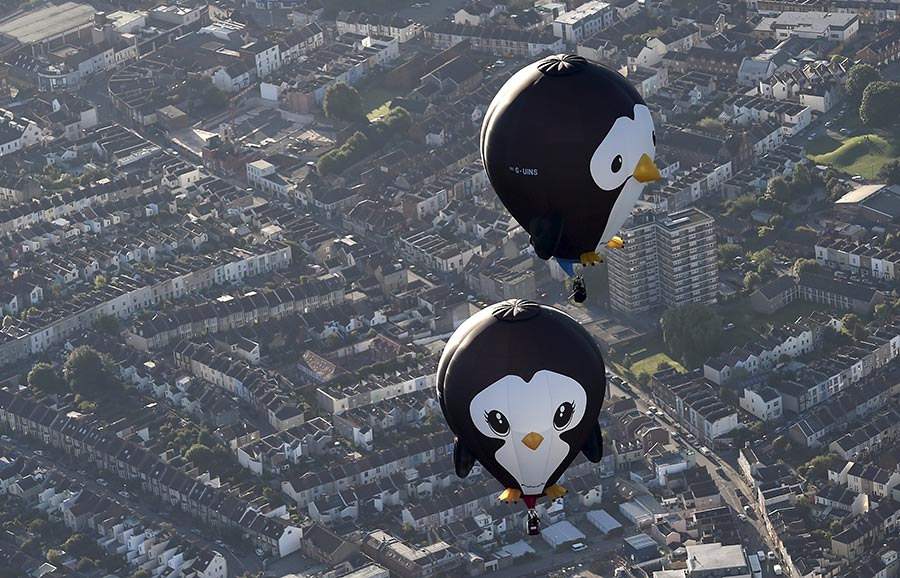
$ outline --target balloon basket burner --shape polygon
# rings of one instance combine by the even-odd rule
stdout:
[[[539,535],[541,534],[540,523],[540,519],[537,513],[534,509],[529,509],[527,513],[526,527],[527,531],[527,535],[532,536]]]

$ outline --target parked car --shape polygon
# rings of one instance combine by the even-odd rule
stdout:
[[[44,456],[44,452],[42,450],[38,449],[34,451],[34,454],[38,456]]]
[[[104,479],[101,478],[97,480],[97,482],[98,484],[104,487],[106,487],[109,485],[107,481]]]
[[[224,548],[225,547],[225,543],[221,540],[216,540],[215,543],[217,545],[220,547]]]
[[[746,505],[744,505],[743,508],[745,513],[748,514],[752,513],[753,511],[752,507],[748,504]]]
[[[773,561],[776,559],[775,553],[773,551],[769,551],[767,554],[767,556],[768,560]]]
[[[741,521],[747,522],[748,518],[745,514],[739,513],[737,517]]]
[[[128,499],[130,495],[129,496],[128,492],[123,490],[124,491],[119,491],[118,494],[121,497],[125,499]]]
[[[701,447],[700,447],[699,451],[705,456],[709,455],[711,452],[711,451],[708,447],[704,446],[703,446]]]
[[[776,576],[780,576],[784,573],[783,572],[782,566],[775,564],[773,567],[773,572]]]
[[[2,435],[1,437],[0,435],[0,440],[1,440],[8,443],[12,442],[12,438],[6,435]]]
[[[587,545],[583,543],[579,542],[572,545],[572,550],[573,552],[577,552],[582,551],[587,549]]]
[[[256,555],[261,558],[265,556],[265,552],[261,549],[257,548],[255,551]]]
[[[766,559],[766,553],[763,551],[761,550],[757,552],[757,556],[759,560],[759,561],[764,562]]]

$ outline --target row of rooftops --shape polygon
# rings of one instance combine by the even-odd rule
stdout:
[[[864,257],[897,263],[900,263],[900,251],[876,246],[871,243],[862,243],[840,235],[832,234],[820,238],[816,243],[816,248],[822,248],[839,253]]]
[[[157,455],[133,442],[119,437],[105,425],[64,409],[56,410],[0,389],[0,407],[10,415],[27,420],[58,433],[64,438],[70,438],[114,460],[124,462],[130,471],[135,471],[153,481],[153,486],[168,488],[220,514],[223,518],[238,526],[255,531],[277,541],[282,536],[288,524],[277,517],[267,518],[242,497],[232,495],[226,486],[215,488],[187,475],[183,468],[161,461]]]
[[[302,284],[283,287],[273,290],[253,291],[243,295],[224,299],[211,299],[204,302],[193,302],[173,310],[156,313],[152,318],[139,320],[134,323],[134,332],[148,339],[160,333],[176,330],[181,326],[209,319],[224,318],[240,313],[243,318],[243,313],[267,307],[273,308],[289,303],[307,303],[330,295],[341,290],[343,285],[337,277],[327,277]]]

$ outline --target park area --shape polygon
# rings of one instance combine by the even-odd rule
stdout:
[[[821,136],[811,143],[808,148],[809,157],[814,163],[828,166],[851,175],[860,175],[867,179],[875,179],[882,166],[888,162],[900,156],[900,148],[894,135],[886,134],[880,134],[872,132],[863,135],[836,138],[830,135]]]

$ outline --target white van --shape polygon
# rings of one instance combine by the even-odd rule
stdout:
[[[783,574],[783,570],[781,566],[777,564],[776,563],[773,567],[773,571],[776,576],[780,576]]]
[[[583,543],[580,542],[573,544],[571,548],[573,552],[579,552],[587,549],[587,546]]]

